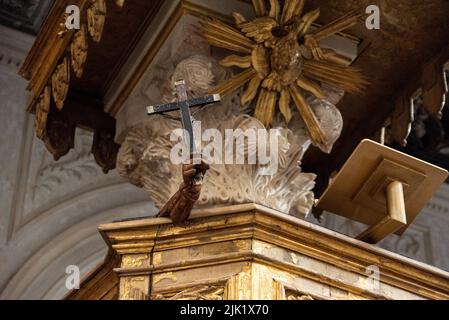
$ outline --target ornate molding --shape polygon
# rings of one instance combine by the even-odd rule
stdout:
[[[149,278],[145,276],[135,276],[131,277],[120,277],[120,300],[148,300],[149,282]]]
[[[245,86],[241,99],[242,107],[249,106],[255,99],[254,116],[267,127],[272,127],[278,106],[286,124],[290,123],[292,116],[291,106],[295,105],[314,145],[325,151],[332,147],[333,143],[325,133],[312,108],[305,97],[305,92],[319,100],[325,100],[328,96],[321,88],[320,83],[325,83],[350,93],[362,93],[368,82],[359,70],[348,65],[334,50],[321,48],[322,41],[359,23],[364,14],[360,9],[351,11],[339,19],[312,31],[311,27],[321,14],[319,9],[307,13],[303,12],[305,0],[298,3],[275,0],[259,0],[253,2],[256,19],[248,19],[238,11],[233,13],[235,20],[233,24],[227,24],[217,19],[208,18],[201,21],[200,33],[208,44],[235,53],[220,61],[221,66],[245,69],[241,73],[215,86],[211,91],[225,95]],[[267,6],[271,7],[269,13],[265,10]]]
[[[414,113],[418,107],[413,104],[418,95],[422,101],[422,106],[427,114],[438,119],[442,118],[442,111],[444,107],[446,94],[448,93],[448,84],[446,80],[445,70],[449,59],[449,46],[444,48],[431,59],[422,66],[417,79],[412,79],[412,82],[407,84],[404,89],[400,91],[398,96],[396,97],[395,106],[389,120],[390,124],[390,128],[391,140],[403,146],[407,144],[407,139],[411,131],[411,128],[414,121]]]
[[[48,196],[57,196],[62,191],[66,189],[64,184],[77,185],[81,184],[87,180],[94,179],[99,176],[101,172],[95,162],[90,152],[90,145],[89,143],[92,138],[92,134],[81,131],[76,136],[77,144],[70,154],[62,161],[54,162],[50,155],[43,153],[38,167],[36,170],[34,179],[31,179],[30,198],[32,203],[44,199],[48,200]]]
[[[91,4],[88,8],[87,11],[88,29],[89,33],[95,42],[100,42],[102,35],[106,18],[107,9],[106,6],[106,0],[90,0]]]

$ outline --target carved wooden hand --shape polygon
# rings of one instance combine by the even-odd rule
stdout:
[[[191,159],[189,163],[183,165],[183,181],[180,186],[178,191],[172,196],[160,211],[158,215],[160,217],[170,217],[175,224],[179,224],[185,222],[189,217],[192,209],[194,205],[199,198],[201,190],[203,178],[206,172],[211,167],[200,159]],[[198,170],[202,175],[197,174]],[[201,164],[194,164],[199,162]],[[201,178],[197,179],[199,175]]]

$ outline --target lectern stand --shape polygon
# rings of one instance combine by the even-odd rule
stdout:
[[[316,204],[319,208],[371,226],[356,238],[369,243],[376,243],[392,233],[402,234],[420,212],[438,188],[448,176],[448,172],[440,168],[377,143],[370,140],[363,140]]]

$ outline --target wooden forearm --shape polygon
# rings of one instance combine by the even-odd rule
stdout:
[[[201,185],[193,185],[189,186],[182,183],[179,189],[169,200],[160,211],[158,216],[163,217],[170,217],[175,224],[182,223],[188,219],[194,205],[198,199],[200,194],[201,189]]]

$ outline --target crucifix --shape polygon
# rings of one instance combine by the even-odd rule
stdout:
[[[161,210],[158,216],[170,216],[174,223],[181,223],[188,219],[193,206],[199,197],[201,189],[201,184],[204,174],[209,166],[201,161],[201,164],[195,164],[197,154],[193,126],[193,119],[189,108],[216,103],[222,101],[219,94],[210,95],[202,98],[188,99],[185,81],[181,80],[175,83],[177,102],[146,107],[148,115],[161,114],[174,111],[179,110],[181,114],[181,120],[184,131],[184,141],[188,143],[190,153],[191,163],[183,165],[183,181],[177,193],[170,198],[166,205]]]

